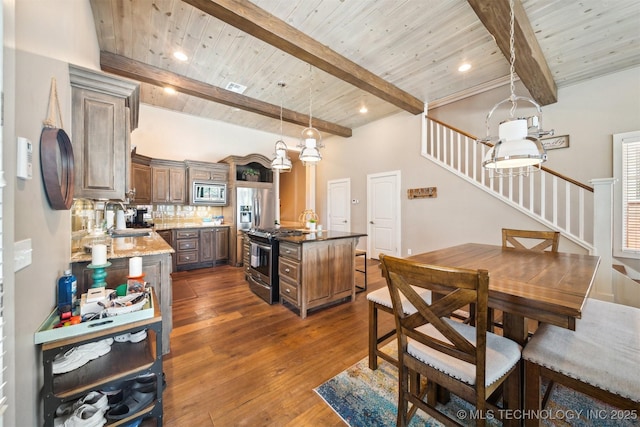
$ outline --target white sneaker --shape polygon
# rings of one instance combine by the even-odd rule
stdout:
[[[85,404],[78,407],[71,416],[68,417],[54,418],[54,427],[102,427],[106,422],[104,415],[105,411],[97,408],[91,405]]]
[[[119,342],[126,342],[130,341],[132,343],[137,343],[142,341],[147,338],[147,333],[146,328],[142,330],[134,333],[128,333],[120,335],[114,337],[114,341]]]
[[[98,409],[107,410],[109,405],[108,400],[108,396],[97,391],[93,391],[88,394],[82,398],[75,402],[71,402],[60,405],[56,410],[56,418],[61,417],[67,417],[72,414],[76,409],[85,404],[90,405]]]
[[[53,374],[59,374],[72,371],[84,365],[88,362],[108,353],[111,349],[111,345],[113,342],[113,338],[108,338],[97,342],[94,342],[75,347],[64,353],[62,353],[56,356],[52,364]]]

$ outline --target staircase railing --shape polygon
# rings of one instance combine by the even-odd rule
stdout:
[[[480,141],[475,137],[427,116],[424,130],[426,135],[422,143],[422,155],[481,189],[491,194],[504,202],[548,227],[558,231],[565,237],[593,253],[594,251],[593,221],[594,205],[593,188],[544,167],[540,171],[524,176],[499,176],[491,177],[488,171],[482,167],[482,160],[492,145]]]

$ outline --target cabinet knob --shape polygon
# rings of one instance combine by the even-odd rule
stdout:
[[[286,290],[285,288],[285,292],[287,293],[291,293],[291,290],[287,288]]]
[[[285,252],[288,254],[292,252],[291,251],[287,249]]]
[[[289,273],[290,271],[289,267],[288,269],[287,267],[285,270],[286,273]]]

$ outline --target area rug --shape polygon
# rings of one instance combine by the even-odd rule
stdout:
[[[368,368],[368,356],[315,389],[316,393],[351,427],[391,427],[396,425],[397,403],[397,368],[386,361],[381,361],[377,370],[373,371]],[[622,412],[601,402],[556,384],[552,392],[546,408],[547,419],[542,421],[545,426],[612,426],[639,426],[640,422],[636,419],[640,414],[629,414],[626,420],[613,419]],[[452,394],[450,402],[439,408],[466,425],[475,425],[475,421],[471,419],[473,406]],[[410,427],[427,426],[441,426],[442,424],[419,410],[410,423]],[[396,342],[391,342],[382,350],[388,353],[396,354]],[[501,426],[500,422],[494,419],[487,422],[488,426]]]

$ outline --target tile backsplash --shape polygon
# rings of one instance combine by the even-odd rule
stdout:
[[[222,207],[210,206],[166,205],[123,205],[127,210],[127,221],[132,222],[135,215],[135,209],[148,209],[144,216],[144,220],[150,224],[164,224],[176,222],[198,222],[204,219],[213,219],[223,217]],[[97,228],[106,228],[106,219],[104,216],[104,205],[105,201],[98,201],[86,199],[76,199],[71,209],[72,215],[72,232],[88,232]],[[116,202],[110,202],[107,208],[108,211],[121,209],[120,205]]]

